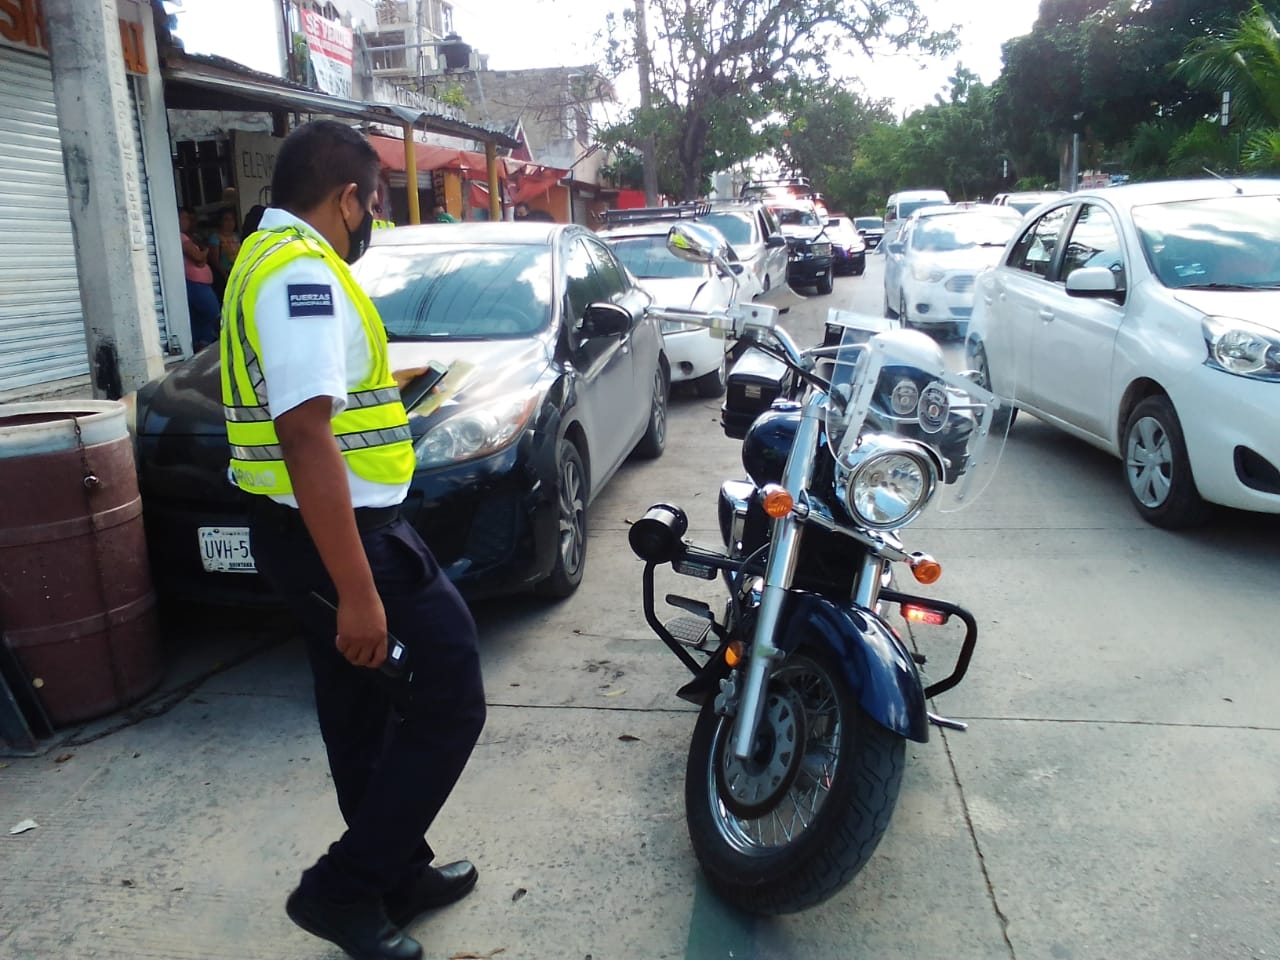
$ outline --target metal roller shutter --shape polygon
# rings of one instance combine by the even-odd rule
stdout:
[[[0,391],[86,374],[88,363],[69,205],[49,60],[0,46],[0,352]]]
[[[136,145],[139,180],[142,186],[141,195],[148,267],[159,330],[161,350],[166,353],[168,345],[167,319],[153,224],[150,196],[150,181],[142,125],[142,119],[137,88],[138,78],[130,76],[129,87],[132,119]]]

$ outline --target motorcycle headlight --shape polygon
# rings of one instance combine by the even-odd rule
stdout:
[[[415,450],[418,468],[428,468],[461,462],[495,453],[507,447],[519,437],[537,408],[538,396],[536,392],[525,391],[474,406],[460,406],[457,412],[433,427],[415,443]]]
[[[1242,320],[1220,317],[1208,317],[1201,323],[1208,353],[1207,364],[1223,371],[1248,378],[1275,381],[1280,380],[1280,336],[1273,330]]]
[[[868,528],[879,530],[896,529],[910,522],[925,507],[936,491],[939,480],[939,468],[935,458],[924,445],[885,435],[869,435],[861,438],[858,446],[847,456],[843,465],[848,472],[844,489],[845,505],[853,517]]]

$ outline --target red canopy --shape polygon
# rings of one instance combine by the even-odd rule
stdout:
[[[415,142],[415,164],[418,170],[423,172],[444,169],[459,171],[477,180],[488,180],[487,163],[485,154],[446,147]],[[378,154],[383,168],[392,171],[404,171],[406,167],[404,140],[378,135],[371,135],[367,138]],[[500,157],[496,160],[499,179],[506,179],[509,174],[504,159]]]
[[[510,202],[514,204],[527,201],[544,193],[552,187],[557,185],[562,178],[567,177],[570,171],[529,164],[512,176],[512,184],[508,190]]]

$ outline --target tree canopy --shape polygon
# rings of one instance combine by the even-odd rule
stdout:
[[[750,158],[768,144],[767,124],[778,106],[806,84],[826,76],[833,53],[854,48],[869,53],[874,46],[942,53],[955,43],[951,33],[931,31],[915,0],[648,0],[647,59],[651,66],[653,104],[606,134],[606,141],[638,147],[649,133],[663,139],[680,175],[680,197],[691,198],[700,194],[707,174]],[[636,51],[637,17],[630,10],[621,18],[611,17],[607,29],[609,63],[617,72],[640,64]],[[653,114],[664,114],[665,124]]]

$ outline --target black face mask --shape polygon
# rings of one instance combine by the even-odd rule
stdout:
[[[349,239],[348,252],[345,259],[348,264],[354,264],[367,250],[371,239],[374,216],[371,211],[365,209],[363,217],[360,222],[354,230],[348,229]]]

